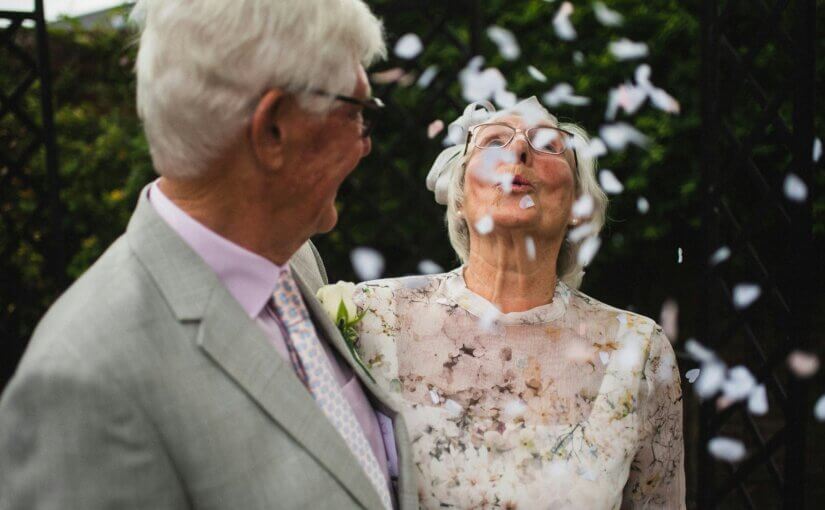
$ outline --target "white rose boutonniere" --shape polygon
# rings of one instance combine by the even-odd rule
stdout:
[[[366,313],[365,310],[359,313],[353,299],[355,291],[355,283],[340,281],[336,284],[323,286],[317,291],[316,296],[331,319],[339,330],[354,360],[374,384],[376,382],[369,370],[363,362],[357,350],[358,336],[355,326],[359,323]]]

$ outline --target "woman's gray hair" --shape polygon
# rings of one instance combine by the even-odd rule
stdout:
[[[490,103],[471,104],[460,118],[450,125],[450,140],[457,143],[442,152],[428,175],[427,187],[436,193],[437,202],[447,205],[446,220],[451,245],[463,264],[469,259],[470,245],[469,226],[461,213],[464,197],[464,180],[467,163],[476,149],[471,144],[466,154],[462,155],[468,130],[475,125],[504,116],[515,115],[530,117],[528,121],[532,126],[537,120],[548,120],[551,124],[574,134],[575,144],[564,154],[574,173],[576,199],[588,195],[593,199],[592,213],[587,221],[589,236],[598,235],[605,222],[608,198],[597,182],[595,173],[597,161],[589,152],[575,149],[587,147],[590,139],[583,128],[573,123],[562,123],[539,104],[534,96],[510,108],[496,112]],[[559,279],[572,288],[579,288],[584,272],[577,259],[579,249],[586,236],[573,241],[567,236],[562,245],[557,261],[556,272]],[[487,111],[486,115],[479,113],[478,106]]]
[[[140,29],[140,44],[135,68],[137,77],[136,93],[138,113],[143,122],[155,168],[162,175],[179,178],[196,177],[209,167],[243,130],[263,92],[276,87],[299,94],[301,105],[313,113],[324,114],[330,109],[333,100],[308,93],[315,88],[333,94],[350,94],[356,85],[358,62],[367,65],[386,54],[382,25],[362,0],[138,0],[131,17]]]

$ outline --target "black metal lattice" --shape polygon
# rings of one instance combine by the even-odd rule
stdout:
[[[43,310],[54,289],[63,288],[66,281],[61,227],[56,136],[53,121],[51,82],[47,33],[42,0],[36,0],[33,11],[0,11],[0,55],[4,68],[3,81],[0,86],[0,225],[0,324],[4,355],[0,361],[0,374],[10,374],[25,345],[25,338],[20,331],[37,318],[24,315],[30,310]],[[27,274],[22,267],[37,268],[38,275]],[[41,286],[44,281],[54,284],[47,289]],[[41,302],[44,306],[32,306]]]
[[[725,407],[718,400],[703,403],[698,453],[700,468],[696,479],[699,508],[805,508],[805,427],[808,415],[806,382],[788,371],[784,361],[791,350],[809,345],[816,268],[814,264],[811,199],[796,203],[783,194],[783,182],[793,172],[813,191],[814,49],[814,0],[779,1],[769,4],[763,0],[746,1],[703,1],[702,26],[703,153],[705,204],[704,222],[708,257],[722,246],[728,246],[734,255],[729,261],[710,266],[705,282],[706,297],[702,331],[708,343],[730,361],[751,367],[757,379],[765,384],[771,403],[769,415],[754,418],[742,404]],[[725,435],[739,435],[749,447],[748,458],[736,465],[722,470],[705,448],[709,438]],[[736,284],[744,281],[759,283],[763,294],[755,304],[744,309],[735,306],[731,293]]]

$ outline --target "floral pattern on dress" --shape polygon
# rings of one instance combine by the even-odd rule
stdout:
[[[552,303],[523,312],[500,314],[491,322],[493,305],[466,288],[461,268],[445,274],[382,280],[360,284],[353,298],[360,309],[368,312],[358,326],[360,352],[375,378],[394,398],[410,429],[422,508],[540,508],[553,509],[684,508],[684,485],[681,384],[673,350],[660,328],[648,318],[613,308],[559,282]]]

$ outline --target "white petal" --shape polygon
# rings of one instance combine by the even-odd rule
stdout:
[[[647,91],[653,90],[653,86],[650,80],[650,77],[652,73],[652,70],[649,64],[644,63],[639,65],[636,69],[634,73],[634,78],[637,84],[642,88]]]
[[[584,64],[585,58],[584,53],[580,51],[574,51],[573,54],[573,61],[575,65],[580,66]]]
[[[441,400],[440,396],[436,390],[432,389],[429,392],[430,397],[433,404],[436,405],[440,404]]]
[[[553,19],[553,26],[557,36],[561,39],[568,41],[576,39],[576,32],[569,18],[574,10],[573,6],[569,1],[565,1],[560,7]]]
[[[825,394],[822,394],[817,401],[814,407],[814,414],[815,418],[819,421],[825,421]]]
[[[600,185],[605,192],[609,194],[620,194],[624,189],[624,187],[612,171],[607,169],[604,169],[599,172],[599,181]]]
[[[708,444],[708,451],[716,458],[720,460],[732,463],[740,461],[745,457],[746,453],[745,447],[741,441],[724,437],[717,437],[710,440]]]
[[[372,82],[376,84],[386,84],[393,83],[399,80],[406,74],[405,70],[399,67],[395,67],[387,70],[373,73],[370,76]]]
[[[785,196],[790,200],[797,202],[803,202],[806,200],[808,193],[808,188],[805,182],[800,177],[793,173],[788,173],[784,181],[783,188]]]
[[[520,208],[523,209],[527,209],[533,207],[535,207],[535,203],[532,197],[528,194],[523,196],[519,203]]]
[[[505,60],[516,60],[520,55],[520,48],[516,39],[512,32],[501,27],[495,26],[490,26],[487,30],[488,37],[497,45],[499,52]]]
[[[431,83],[438,73],[438,67],[434,65],[430,65],[422,72],[417,81],[417,86],[425,90]]]
[[[717,393],[725,381],[725,375],[726,369],[723,363],[717,361],[713,361],[708,363],[704,363],[701,367],[700,376],[696,382],[695,389],[696,394],[702,399],[707,399]]]
[[[482,330],[489,332],[493,331],[501,314],[500,311],[493,306],[489,306],[482,314],[480,318],[479,325]]]
[[[517,97],[515,93],[503,89],[499,89],[494,91],[493,99],[496,105],[500,108],[510,108],[514,106],[517,102]]]
[[[593,3],[594,13],[597,19],[602,25],[611,27],[620,26],[623,22],[623,16],[616,11],[610,9],[602,2],[598,1]]]
[[[789,367],[798,378],[807,378],[813,376],[819,369],[820,364],[818,356],[815,354],[799,350],[795,350],[788,355],[787,362]]]
[[[394,49],[396,56],[403,59],[413,59],[421,53],[423,46],[419,37],[413,33],[408,33],[399,38]]]
[[[749,306],[761,296],[761,288],[759,285],[751,283],[743,283],[735,286],[733,290],[733,301],[736,308],[741,310]]]
[[[758,385],[751,393],[748,399],[748,409],[751,414],[758,415],[765,415],[768,411],[768,402],[766,389],[764,385]]]
[[[568,104],[574,106],[582,106],[590,103],[590,99],[583,96],[578,96],[574,94],[573,87],[567,83],[559,83],[551,90],[542,96],[542,100],[549,106],[554,107],[564,104]]]
[[[728,370],[727,377],[722,386],[722,392],[727,399],[734,402],[745,399],[752,392],[756,385],[756,380],[747,367],[739,365]]]
[[[592,138],[589,143],[585,143],[580,137],[573,137],[573,147],[581,157],[597,158],[607,153],[607,149],[603,141],[598,137]]]
[[[676,341],[678,336],[678,318],[679,310],[678,303],[672,299],[667,299],[663,304],[660,314],[660,323],[664,332],[666,337],[672,342]]]
[[[654,88],[650,93],[651,101],[655,107],[669,113],[680,113],[680,106],[679,102],[662,89],[658,88]]]
[[[700,362],[706,363],[718,360],[715,354],[711,349],[706,347],[693,338],[689,338],[685,343],[685,349],[692,358]]]
[[[526,68],[531,77],[540,82],[547,82],[547,77],[543,73],[534,66],[531,65]]]
[[[431,139],[438,135],[445,127],[443,120],[438,119],[429,124],[427,131],[427,136]]]
[[[644,57],[648,55],[648,48],[646,44],[642,42],[635,42],[625,38],[618,41],[614,41],[609,44],[609,51],[619,60],[626,60],[640,58]]]
[[[691,383],[691,384],[695,382],[699,376],[701,371],[699,368],[695,368],[688,370],[685,374],[685,376],[689,383]]]
[[[815,138],[814,140],[812,157],[814,162],[818,162],[822,155],[823,149],[823,145],[821,139]]]
[[[568,238],[571,243],[576,243],[596,232],[595,231],[595,227],[592,223],[588,222],[572,229],[568,231]]]
[[[487,214],[478,220],[475,224],[475,228],[477,232],[481,235],[485,235],[490,233],[493,231],[494,225],[493,219],[491,215]]]
[[[534,240],[531,236],[525,236],[525,246],[526,254],[529,260],[536,260],[536,248]]]
[[[367,247],[360,247],[353,249],[350,255],[351,262],[357,276],[362,280],[373,280],[379,278],[383,272],[385,264],[384,258],[377,250]]]
[[[683,251],[681,247],[678,247],[677,250],[677,262],[678,264],[682,264],[683,262]]]
[[[710,260],[710,265],[714,266],[725,261],[729,258],[731,254],[731,249],[727,246],[721,246],[711,255]]]
[[[637,209],[641,214],[645,214],[649,211],[650,205],[648,201],[645,197],[639,197],[637,200]]]
[[[648,144],[648,138],[642,133],[628,124],[619,121],[619,123],[603,125],[600,129],[600,136],[611,150],[622,150],[630,143],[643,147]]]
[[[572,207],[572,215],[576,218],[583,219],[588,218],[592,215],[594,208],[594,200],[592,196],[588,194],[584,194],[577,198]]]
[[[610,352],[600,351],[599,354],[600,359],[603,365],[607,365],[609,363],[610,359]]]
[[[428,259],[425,259],[420,262],[418,266],[418,272],[422,274],[434,274],[443,273],[444,271],[442,267],[433,261]]]
[[[599,248],[601,243],[600,237],[592,236],[584,240],[580,246],[577,257],[578,264],[584,267],[589,265]]]

